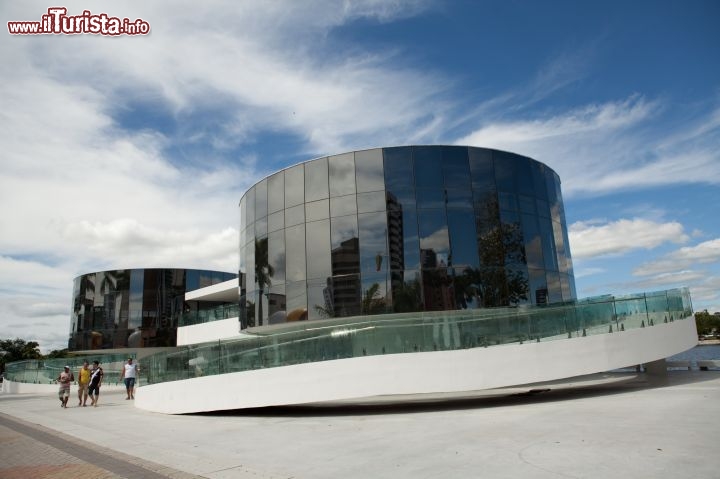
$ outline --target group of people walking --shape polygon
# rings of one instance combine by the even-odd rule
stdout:
[[[90,398],[92,407],[97,407],[100,394],[100,388],[102,384],[104,373],[103,369],[99,366],[99,361],[95,360],[91,370],[88,361],[84,361],[83,366],[79,369],[77,382],[78,386],[78,407],[83,407],[87,406],[87,399]],[[71,384],[75,381],[75,377],[71,370],[70,366],[65,366],[64,371],[59,374],[57,380],[60,385],[58,393],[61,407],[66,408],[69,400]],[[121,374],[120,379],[124,381],[126,387],[127,395],[126,399],[134,399],[135,383],[138,372],[137,364],[133,364],[133,359],[129,358],[123,368]]]

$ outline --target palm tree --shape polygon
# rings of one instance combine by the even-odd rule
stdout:
[[[263,296],[266,287],[271,285],[271,279],[275,272],[273,266],[269,264],[268,257],[268,237],[255,241],[255,263],[254,267],[255,275],[255,281],[258,286],[259,295],[258,302],[258,325],[262,325],[263,319]]]

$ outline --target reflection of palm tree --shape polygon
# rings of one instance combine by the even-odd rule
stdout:
[[[401,278],[398,278],[398,280],[393,282],[393,307],[395,312],[414,312],[422,310],[421,292],[420,281],[416,278],[409,281],[405,281]]]
[[[335,313],[333,310],[332,305],[326,305],[325,307],[315,304],[314,308],[321,318],[325,319],[335,317]]]
[[[373,283],[365,292],[362,301],[362,308],[361,310],[362,314],[380,314],[384,312],[384,302],[380,295],[378,283]]]
[[[263,317],[263,296],[266,286],[271,286],[271,279],[274,274],[274,270],[273,266],[269,264],[268,257],[268,237],[255,241],[255,281],[258,286],[259,295],[258,302],[258,325],[262,325]]]

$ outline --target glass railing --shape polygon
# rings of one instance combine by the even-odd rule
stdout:
[[[237,303],[223,305],[210,309],[194,311],[184,313],[180,316],[178,324],[180,327],[211,322],[214,321],[239,317],[239,307]]]
[[[244,338],[191,345],[155,354],[144,359],[144,372],[149,383],[158,383],[208,375],[213,375],[322,361],[376,355],[477,348],[516,343],[550,341],[591,335],[617,333],[630,329],[649,327],[690,317],[692,313],[689,291],[685,288],[618,297],[607,296],[563,304],[471,310],[393,314],[305,321],[255,329],[247,333]]]
[[[37,384],[53,384],[66,365],[70,366],[77,382],[78,372],[86,359],[89,363],[91,370],[93,360],[99,361],[104,373],[103,384],[113,384],[118,382],[123,366],[128,358],[135,358],[135,354],[122,353],[124,354],[114,354],[90,356],[76,356],[64,358],[29,360],[7,363],[5,369],[4,378],[15,382]]]

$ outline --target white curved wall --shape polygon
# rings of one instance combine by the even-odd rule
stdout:
[[[461,350],[371,356],[271,368],[148,385],[137,390],[135,405],[143,409],[171,414],[280,405],[286,405],[390,395],[472,391],[547,381],[600,372],[659,360],[691,348],[698,344],[694,317],[670,323],[613,333],[535,343],[516,344]]]
[[[226,319],[188,326],[178,327],[177,332],[177,345],[180,346],[220,340],[223,339],[232,339],[240,336],[239,330],[240,326],[238,317],[234,317]]]

